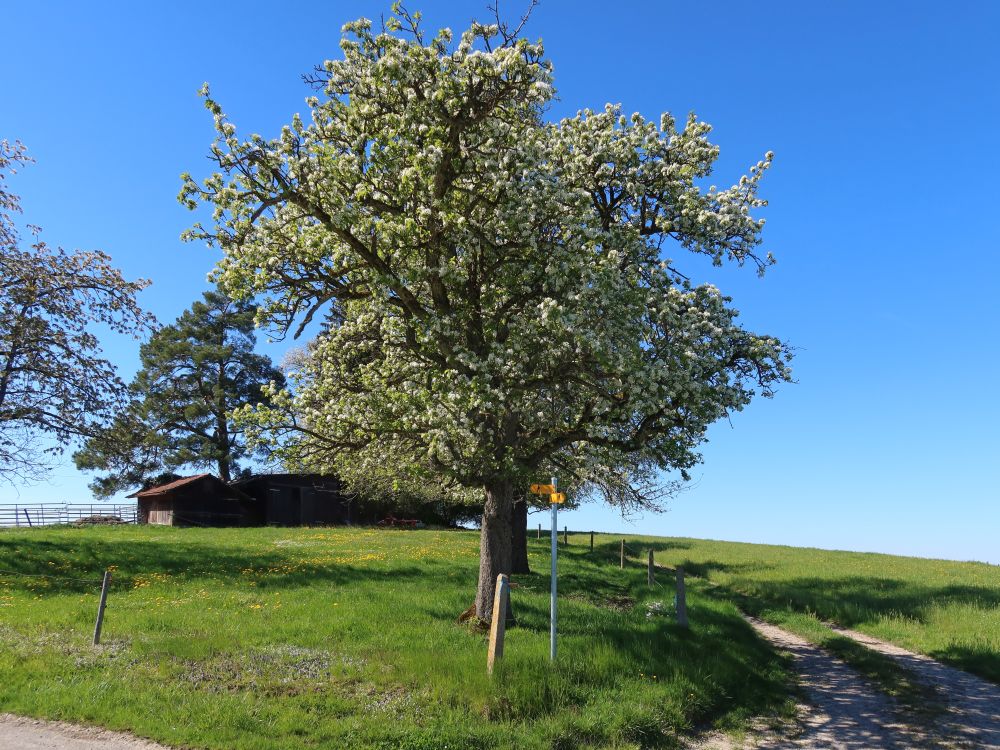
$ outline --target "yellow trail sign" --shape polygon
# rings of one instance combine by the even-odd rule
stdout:
[[[551,484],[530,484],[530,493],[540,495],[552,494],[556,492],[555,486]]]
[[[565,503],[565,493],[553,493],[549,495],[552,503]]]

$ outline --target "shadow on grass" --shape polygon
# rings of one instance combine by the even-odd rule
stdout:
[[[734,596],[742,598],[742,604],[757,611],[772,608],[790,608],[800,611],[812,611],[823,619],[833,620],[844,626],[849,627],[884,616],[908,618],[925,623],[928,607],[951,604],[973,605],[984,608],[1000,607],[1000,589],[966,585],[929,586],[901,580],[876,577],[852,576],[839,578],[808,577],[780,581],[760,581],[738,580],[723,587]]]
[[[23,535],[16,538],[0,539],[0,581],[9,589],[30,590],[33,594],[50,595],[90,592],[99,587],[104,570],[114,565],[113,586],[130,586],[151,575],[161,574],[180,582],[204,579],[252,580],[260,591],[271,586],[291,588],[322,583],[340,585],[358,581],[394,581],[429,577],[429,570],[413,565],[384,568],[358,567],[347,564],[325,564],[310,563],[280,550],[263,550],[259,547],[243,549],[214,544],[202,539],[185,539],[180,536],[168,542],[153,542],[124,539],[84,537],[38,538]]]
[[[651,541],[639,541],[632,539],[626,539],[626,553],[627,557],[635,558],[639,554],[645,555],[649,549],[653,549],[654,553],[675,550],[686,550],[691,548],[691,544],[687,542],[661,540]],[[619,559],[621,538],[611,537],[607,535],[595,536],[595,554],[617,561]],[[571,541],[569,548],[582,548],[586,545],[587,552],[589,550],[589,534],[579,534],[580,539],[575,540],[572,531],[569,535]],[[560,534],[560,550],[565,549],[561,542],[562,537]]]
[[[697,561],[685,560],[682,564],[687,574],[710,580],[715,573],[742,574],[774,569],[776,565],[759,562],[745,563],[726,563],[715,560],[705,560]]]
[[[653,597],[668,607],[667,615],[647,618],[645,606],[639,605],[632,610],[611,608],[608,603],[628,598],[635,602],[650,598],[644,575],[628,571],[618,576],[604,566],[580,562],[578,568],[559,574],[559,594],[562,601],[559,622],[559,638],[588,644],[588,654],[572,654],[572,645],[563,646],[566,661],[597,662],[592,671],[574,675],[572,681],[591,686],[614,684],[615,676],[601,669],[601,656],[594,653],[594,649],[612,653],[625,665],[645,674],[648,679],[690,686],[691,720],[697,724],[707,724],[728,717],[734,708],[740,716],[774,715],[787,710],[791,684],[788,658],[773,651],[736,612],[727,607],[698,604],[699,595],[689,600],[690,629],[677,627],[672,612],[673,588],[654,589]],[[515,589],[513,605],[518,617],[518,627],[545,636],[549,627],[548,603],[536,597],[519,599]],[[524,583],[538,583],[537,589],[548,590],[548,575],[518,576]],[[565,605],[574,601],[585,601],[602,609],[599,613],[587,607]]]
[[[626,566],[646,566],[649,549],[654,551],[654,562],[657,566],[673,570],[672,566],[663,564],[661,553],[692,548],[690,543],[673,541],[645,541],[627,540],[626,545]],[[741,574],[774,569],[776,565],[757,561],[746,563],[727,563],[715,560],[703,560],[695,561],[686,558],[682,564],[688,574],[704,578],[711,578],[713,573]],[[616,565],[620,564],[620,538],[618,541],[595,543],[594,553],[589,553],[604,564],[612,563]],[[574,549],[572,543],[568,548],[561,545],[560,551]]]
[[[669,616],[646,619],[644,610],[608,607],[609,602],[648,598],[644,570],[633,568],[621,571],[588,545],[560,549],[560,593],[571,600],[563,605],[560,630],[567,643],[554,667],[542,655],[549,624],[546,594],[549,582],[547,564],[537,559],[535,573],[513,577],[533,596],[513,596],[520,627],[539,635],[527,659],[512,649],[506,660],[510,680],[494,679],[481,696],[483,716],[495,722],[550,715],[567,737],[563,747],[580,747],[579,732],[591,730],[600,746],[666,747],[691,724],[724,719],[737,721],[740,715],[772,714],[786,705],[788,688],[783,661],[761,642],[731,608],[704,602],[691,608],[691,630],[678,629]],[[371,566],[333,563],[325,552],[313,562],[291,548],[273,547],[257,538],[245,548],[195,533],[163,533],[155,540],[108,532],[97,535],[77,534],[0,536],[0,568],[30,575],[49,575],[98,580],[105,567],[117,564],[116,580],[123,583],[164,573],[179,585],[199,586],[201,581],[240,585],[249,570],[257,587],[285,587],[351,583],[374,584],[363,593],[393,604],[400,591],[379,584],[391,582],[420,589],[407,599],[410,609],[401,612],[397,631],[386,628],[387,637],[406,638],[407,649],[422,637],[420,616],[451,624],[475,591],[475,561],[418,561],[388,554],[388,560]],[[202,659],[215,647],[211,639],[193,641],[185,629],[175,634],[173,620],[166,622],[142,652],[156,659],[188,654],[183,658]],[[362,647],[383,653],[381,622],[372,622],[373,633],[359,627]],[[49,593],[94,590],[89,583],[53,577]],[[654,596],[667,604],[672,592],[666,590]]]
[[[589,534],[581,534],[587,544],[562,546],[560,536],[559,559],[560,639],[566,639],[557,668],[566,672],[557,678],[542,670],[535,676],[538,681],[563,680],[553,691],[567,693],[558,700],[583,700],[589,688],[610,688],[622,678],[622,670],[634,669],[631,679],[645,673],[645,679],[687,686],[690,704],[684,711],[697,725],[740,716],[774,715],[788,709],[791,689],[787,657],[775,653],[733,609],[723,606],[698,604],[695,598],[689,606],[690,629],[677,627],[671,610],[674,592],[672,578],[651,590],[647,585],[645,569],[632,563],[623,571],[618,568],[619,543],[596,544],[592,554],[589,548]],[[517,618],[517,628],[546,638],[549,631],[548,593],[550,584],[548,564],[536,561],[530,574],[513,574],[512,607]],[[529,719],[535,700],[510,697],[511,715],[500,712],[496,718]],[[660,600],[670,614],[647,618],[643,600]],[[548,550],[548,540],[530,540],[530,551]],[[426,611],[431,617],[456,617],[439,606]],[[574,653],[572,643],[587,644],[587,654]],[[661,550],[688,545],[667,542],[657,545]],[[542,713],[546,701],[539,701],[536,708]],[[609,665],[607,654],[614,654],[614,666]],[[504,698],[501,687],[496,700]]]
[[[849,628],[876,621],[882,618],[902,618],[926,624],[930,608],[952,604],[973,606],[984,609],[1000,608],[1000,589],[966,585],[929,586],[902,580],[863,576],[851,576],[839,578],[804,577],[781,581],[756,581],[738,579],[729,584],[712,587],[715,596],[733,602],[748,614],[757,615],[768,610],[783,610],[813,614],[821,620],[830,621]],[[931,652],[931,656],[996,682],[1000,682],[1000,653],[987,647],[973,648],[956,646]],[[698,563],[684,562],[692,571],[698,568]]]

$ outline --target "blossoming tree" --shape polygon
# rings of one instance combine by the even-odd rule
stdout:
[[[551,123],[542,116],[553,96],[552,71],[541,47],[501,24],[474,24],[455,41],[447,29],[425,38],[418,16],[398,9],[380,30],[364,19],[345,25],[341,59],[326,61],[309,80],[316,86],[307,121],[296,115],[276,139],[243,138],[205,88],[218,135],[211,152],[219,171],[200,184],[185,174],[180,199],[193,209],[202,201],[214,205],[214,225],[195,225],[186,235],[219,246],[225,252],[215,275],[230,294],[263,298],[262,323],[298,334],[321,309],[329,321],[301,361],[293,390],[275,395],[272,406],[242,415],[277,441],[288,459],[317,470],[334,469],[357,482],[395,472],[405,481],[430,480],[484,502],[476,612],[483,619],[491,614],[496,575],[511,570],[511,505],[529,483],[556,474],[578,497],[594,493],[621,507],[654,507],[662,497],[664,471],[686,477],[709,425],[789,377],[787,347],[777,339],[743,330],[728,299],[712,286],[692,284],[666,253],[691,252],[762,270],[773,261],[758,251],[763,221],[751,216],[770,154],[728,190],[701,187],[718,155],[706,124],[690,116],[682,128],[666,113],[655,123],[610,106]]]

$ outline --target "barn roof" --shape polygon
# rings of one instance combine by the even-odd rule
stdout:
[[[266,474],[255,474],[251,476],[238,479],[232,481],[230,485],[238,487],[260,482],[290,481],[309,482],[335,482],[340,480],[336,475],[315,473],[268,473]]]
[[[238,489],[229,485],[210,473],[203,473],[195,476],[181,478],[171,482],[132,493],[126,497],[147,498],[167,495],[175,490],[187,485],[209,480],[223,490],[226,495],[247,501],[250,497]]]

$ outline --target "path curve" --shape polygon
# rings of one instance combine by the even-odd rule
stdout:
[[[938,689],[946,700],[946,714],[938,720],[943,722],[942,733],[947,737],[957,739],[960,747],[981,748],[1000,748],[1000,686],[974,675],[943,664],[927,656],[915,653],[863,633],[830,625],[834,631],[891,658],[899,665],[915,674],[919,680]]]
[[[800,685],[811,703],[805,711],[800,711],[800,732],[794,737],[761,737],[755,746],[762,749],[795,748],[811,750],[907,750],[917,747],[933,747],[934,743],[918,728],[904,722],[899,715],[896,703],[878,690],[844,662],[804,639],[756,618],[747,618],[756,631],[776,648],[790,654],[793,658]]]
[[[164,746],[125,733],[112,731],[96,727],[90,727],[58,721],[49,721],[4,714],[0,714],[0,750],[170,750]]]

